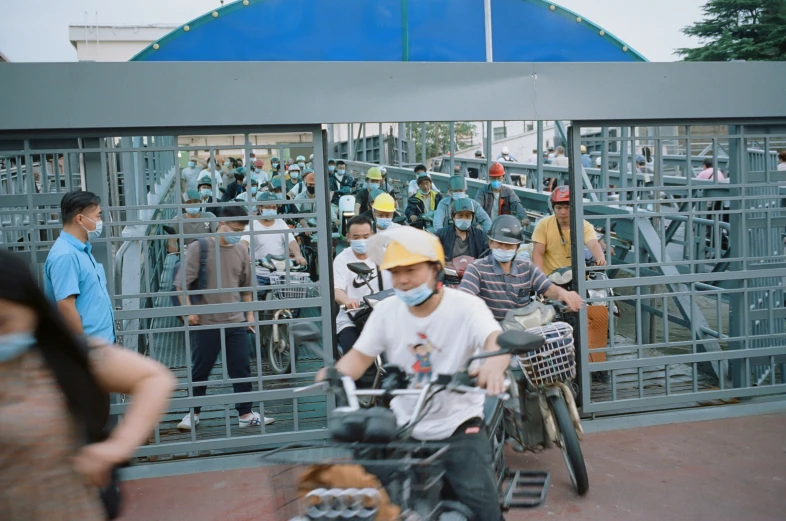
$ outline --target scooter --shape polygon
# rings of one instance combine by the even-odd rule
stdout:
[[[467,255],[456,257],[447,263],[444,269],[445,275],[445,285],[452,287],[458,287],[463,279],[464,273],[468,265],[474,262],[475,258]]]
[[[516,379],[517,385],[511,389],[515,397],[512,404],[520,409],[510,415],[513,425],[508,426],[515,431],[517,442],[528,445],[527,440],[542,438],[546,447],[558,446],[561,450],[573,485],[579,495],[585,495],[589,488],[588,476],[578,437],[583,431],[571,384],[576,377],[576,357],[572,327],[564,322],[554,321],[557,315],[556,309],[566,313],[568,309],[558,302],[541,303],[534,301],[523,308],[510,310],[501,324],[505,331],[525,331],[545,338],[545,345],[541,348],[516,357],[518,365],[522,372],[522,377]]]
[[[296,394],[327,392],[342,395],[346,406],[334,409],[328,420],[330,440],[318,445],[288,445],[261,456],[265,460],[280,464],[312,464],[293,486],[304,499],[301,509],[306,514],[293,517],[289,521],[302,521],[323,519],[372,520],[385,508],[386,519],[429,521],[467,521],[475,516],[460,499],[443,495],[445,471],[439,462],[451,447],[446,442],[424,442],[412,439],[411,434],[435,396],[442,392],[483,393],[469,373],[471,362],[495,356],[513,354],[519,356],[542,349],[545,339],[523,331],[506,331],[498,337],[499,351],[473,356],[461,371],[447,375],[436,375],[420,388],[409,388],[409,376],[399,368],[387,365],[387,373],[380,389],[358,390],[352,379],[329,367],[324,381],[295,390]],[[534,507],[544,503],[550,480],[548,472],[511,470],[505,466],[503,450],[502,401],[506,396],[486,399],[485,419],[489,434],[501,509]],[[370,473],[378,477],[384,488],[375,493],[368,489],[344,485],[335,487],[335,480],[325,474],[333,464],[352,469],[368,486]],[[404,425],[398,425],[396,417],[388,407],[392,399],[404,396],[416,398],[413,414]],[[361,410],[359,397],[370,396],[379,398],[384,406]],[[289,504],[292,497],[281,502]]]

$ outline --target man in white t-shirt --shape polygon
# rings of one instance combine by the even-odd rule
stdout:
[[[378,303],[353,348],[335,364],[338,372],[358,379],[380,354],[385,353],[389,363],[397,365],[412,376],[412,385],[419,386],[438,374],[452,374],[463,369],[471,355],[499,350],[497,339],[501,328],[484,302],[476,297],[451,288],[444,288],[441,279],[445,259],[441,244],[435,236],[411,227],[400,227],[375,236],[369,241],[368,252],[372,260],[382,260],[378,268],[390,271],[396,298],[388,298]],[[422,420],[413,428],[412,437],[419,440],[447,440],[451,449],[442,461],[446,471],[445,477],[453,494],[472,510],[478,521],[502,521],[489,441],[483,419],[484,395],[443,391],[434,397]],[[487,389],[488,395],[503,393],[505,371],[509,363],[509,355],[487,358],[474,372],[478,378],[478,385]],[[397,397],[390,402],[399,424],[409,421],[417,397]],[[324,379],[324,369],[316,379]]]
[[[281,257],[291,254],[294,258],[294,264],[307,265],[306,259],[302,255],[298,244],[291,233],[290,229],[282,219],[277,218],[278,205],[274,202],[282,199],[271,192],[260,192],[256,200],[260,202],[259,209],[260,214],[258,220],[251,220],[245,231],[250,231],[255,233],[242,236],[241,241],[246,243],[251,249],[251,255],[252,261],[263,259],[270,254]],[[256,277],[259,285],[269,285],[270,271],[266,268],[256,265]]]
[[[350,248],[345,249],[334,258],[333,265],[333,271],[334,297],[337,304],[344,306],[349,310],[357,309],[363,297],[391,287],[390,273],[382,271],[382,280],[380,281],[379,270],[376,264],[370,260],[366,252],[368,240],[374,234],[371,220],[365,216],[355,216],[347,224],[347,238],[350,242]],[[350,350],[360,334],[346,310],[340,309],[336,318],[336,327],[338,344],[341,353],[345,353]],[[369,284],[374,292],[363,282],[363,278],[350,271],[347,264],[361,262],[372,268],[374,272],[369,277]]]

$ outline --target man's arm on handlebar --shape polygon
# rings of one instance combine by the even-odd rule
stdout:
[[[485,359],[480,367],[473,372],[478,377],[478,386],[487,389],[487,394],[491,396],[499,395],[505,391],[505,374],[510,362],[510,355],[501,355]],[[498,351],[500,348],[496,341],[501,331],[493,331],[487,338],[484,345],[484,351],[489,352]]]
[[[544,294],[544,296],[550,299],[557,300],[564,302],[572,312],[578,312],[583,307],[584,303],[583,299],[579,295],[579,294],[573,291],[568,291],[554,284],[552,284]]]
[[[596,265],[601,266],[605,266],[606,262],[605,255],[602,247],[597,239],[595,239],[586,244],[595,259]]]
[[[350,349],[335,365],[335,369],[344,375],[351,377],[354,380],[358,380],[374,362],[376,358],[365,355],[354,349]],[[318,382],[325,378],[327,369],[322,367],[314,380]]]
[[[290,253],[293,257],[295,263],[300,265],[305,266],[307,263],[304,257],[302,256],[299,245],[296,240],[291,240],[288,246]]]
[[[344,290],[338,288],[334,288],[335,301],[340,305],[346,306],[347,309],[356,309],[359,305],[359,301],[352,299],[350,299]]]

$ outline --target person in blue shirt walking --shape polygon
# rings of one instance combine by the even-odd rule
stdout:
[[[77,190],[66,193],[61,201],[62,232],[51,248],[45,263],[45,281],[44,288],[47,298],[54,303],[62,319],[74,333],[103,339],[111,343],[115,342],[114,316],[104,268],[92,255],[91,241],[101,236],[103,227],[100,197],[90,192]]]

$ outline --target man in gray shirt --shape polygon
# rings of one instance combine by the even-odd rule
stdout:
[[[220,265],[221,288],[226,292],[199,295],[180,297],[183,305],[206,304],[233,304],[243,302],[252,302],[252,292],[241,293],[234,288],[251,287],[253,274],[248,246],[240,241],[248,222],[248,215],[244,207],[232,206],[224,209],[218,231],[238,233],[230,236],[211,237],[204,241],[193,242],[187,249],[185,282],[186,288],[198,279],[201,260],[201,244],[207,244],[206,289],[219,289],[217,271]],[[245,312],[232,312],[193,314],[186,317],[190,326],[234,324],[238,326],[222,329],[201,329],[193,332],[194,344],[192,375],[192,382],[206,382],[221,350],[223,332],[226,354],[225,361],[229,377],[233,379],[248,378],[250,374],[248,331],[253,331],[253,326],[244,326],[244,322],[255,322],[253,311]],[[240,427],[259,427],[263,420],[257,412],[252,411],[250,402],[236,404]],[[194,407],[194,415],[187,414],[177,427],[181,430],[190,430],[199,423],[200,407]],[[236,393],[250,392],[253,386],[250,382],[232,384]],[[193,397],[206,395],[206,387],[202,385],[193,387]],[[180,290],[184,282],[180,276],[175,280],[175,287]],[[273,423],[274,419],[264,418],[265,424]],[[217,249],[220,255],[220,262],[217,262]]]

